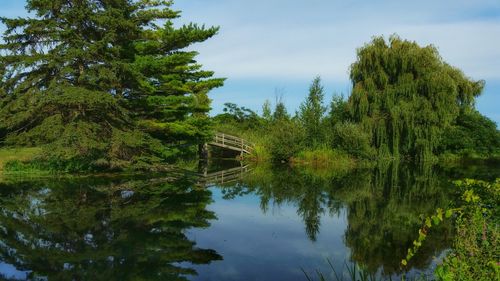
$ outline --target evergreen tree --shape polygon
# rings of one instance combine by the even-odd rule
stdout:
[[[440,57],[436,48],[432,46],[422,47],[413,42],[405,41],[396,36],[392,36],[387,43],[382,37],[375,37],[372,42],[359,49],[357,55],[357,60],[351,67],[350,77],[353,84],[353,89],[348,106],[352,120],[360,123],[373,135],[372,143],[382,155],[407,156],[414,157],[418,160],[429,159],[435,152],[440,143],[443,131],[455,120],[461,110],[473,107],[474,99],[482,92],[484,81],[473,81],[465,76],[461,71],[445,63]]]
[[[323,133],[324,131],[321,123],[324,115],[326,111],[326,107],[323,106],[324,100],[324,89],[321,83],[321,79],[319,76],[315,78],[310,86],[308,96],[305,101],[300,106],[298,116],[302,124],[305,129],[307,138],[310,144],[314,146],[320,143],[323,139]]]
[[[337,124],[348,120],[347,101],[345,100],[343,95],[338,95],[334,94],[332,98],[332,100],[330,104],[330,110],[328,115],[331,128]]]
[[[208,90],[222,84],[222,79],[210,79],[212,72],[201,70],[194,60],[196,53],[184,49],[193,43],[203,41],[217,33],[217,28],[206,28],[191,24],[174,29],[172,20],[179,17],[179,13],[170,9],[172,1],[130,0],[37,0],[28,0],[26,6],[32,17],[12,19],[1,18],[7,28],[4,34],[4,44],[0,44],[0,86],[4,91],[0,96],[0,122],[6,132],[5,143],[12,145],[37,145],[53,144],[44,152],[48,157],[66,161],[103,159],[119,165],[123,163],[156,162],[172,154],[175,149],[164,149],[164,145],[195,143],[206,137],[208,123],[206,113],[209,109]]]
[[[262,116],[264,120],[269,122],[270,121],[272,120],[272,115],[271,104],[269,100],[266,100],[263,105],[262,108],[263,112]]]
[[[288,120],[290,119],[290,115],[288,113],[285,105],[283,99],[283,95],[282,93],[278,95],[276,95],[276,101],[275,108],[273,114],[273,118],[272,118],[274,122],[279,121]]]

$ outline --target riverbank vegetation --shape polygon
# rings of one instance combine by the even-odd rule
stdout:
[[[18,162],[30,161],[36,157],[40,152],[40,149],[35,147],[36,148],[22,148],[4,149],[0,149],[0,173],[2,173],[4,169],[6,164],[11,162],[15,162],[20,161]]]
[[[275,162],[296,162],[301,163],[338,161],[347,163],[354,159],[360,162],[372,162],[385,159],[399,159],[421,162],[443,160],[454,161],[466,158],[497,158],[500,154],[500,134],[494,122],[479,113],[475,108],[475,98],[481,94],[485,81],[476,81],[469,78],[461,71],[443,61],[434,46],[423,47],[392,35],[388,40],[378,36],[357,51],[357,60],[351,65],[350,74],[353,89],[348,98],[337,95],[326,105],[324,89],[318,76],[312,81],[307,97],[293,116],[287,112],[282,97],[278,97],[273,112],[269,100],[264,104],[261,116],[249,109],[228,103],[224,113],[215,117],[218,130],[241,135],[256,143],[258,148],[256,157],[261,160],[267,158]],[[333,157],[323,157],[327,155],[336,155]]]
[[[104,7],[87,0],[75,5],[65,2],[27,1],[27,8],[34,16],[16,19],[3,18],[2,23],[7,27],[0,48],[0,148],[35,148],[41,150],[37,157],[13,159],[20,162],[6,167],[73,172],[144,170],[156,171],[166,169],[168,164],[195,158],[201,145],[210,140],[214,130],[233,133],[255,142],[255,152],[250,158],[256,161],[284,162],[320,167],[327,167],[364,165],[386,159],[401,159],[417,161],[454,161],[465,158],[491,158],[500,155],[500,135],[495,123],[479,113],[474,107],[475,98],[481,94],[485,82],[472,80],[459,70],[444,62],[434,46],[423,47],[395,36],[389,38],[377,37],[357,51],[357,59],[350,67],[352,90],[347,98],[335,94],[331,101],[325,101],[325,92],[319,76],[312,81],[307,97],[294,114],[288,113],[282,96],[278,96],[273,107],[268,100],[263,106],[261,115],[232,103],[226,103],[225,112],[211,119],[208,115],[210,108],[209,90],[223,85],[224,79],[213,78],[213,72],[203,70],[195,60],[197,53],[188,49],[192,44],[202,42],[217,34],[218,28],[188,24],[177,28],[174,23],[181,13],[172,9],[170,1],[118,1]]]

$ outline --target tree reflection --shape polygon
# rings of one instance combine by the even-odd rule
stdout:
[[[185,179],[177,180],[169,179],[148,181],[138,180],[107,180],[87,179],[71,181],[43,181],[0,184],[0,261],[14,265],[18,270],[31,270],[30,279],[41,276],[53,280],[187,280],[187,276],[197,273],[186,264],[206,264],[223,258],[213,250],[197,248],[194,242],[187,238],[186,231],[195,227],[209,227],[209,221],[215,219],[214,213],[206,210],[207,205],[211,203],[211,193],[207,190],[193,187],[190,181]]]
[[[357,176],[360,181],[354,186],[344,187],[338,190],[338,196],[345,202],[347,207],[348,227],[345,233],[346,244],[351,250],[351,256],[352,260],[363,265],[369,272],[375,272],[382,267],[384,274],[392,274],[400,271],[399,267],[401,259],[405,257],[408,248],[416,237],[418,230],[422,223],[420,214],[432,214],[436,208],[445,208],[449,203],[450,197],[447,179],[438,176],[431,166],[418,167],[402,166],[394,163],[386,167],[378,167],[370,173],[364,172]],[[449,221],[434,229],[419,252],[412,261],[412,266],[423,270],[429,265],[433,258],[449,246],[451,229]]]
[[[352,171],[312,171],[286,168],[279,170],[271,170],[267,167],[257,167],[238,184],[222,188],[226,198],[254,192],[261,197],[261,208],[266,213],[271,206],[279,206],[286,203],[296,206],[298,215],[302,218],[308,237],[314,242],[321,228],[321,218],[325,215],[335,216],[340,214],[340,210],[345,209],[349,225],[345,232],[345,243],[351,250],[351,260],[357,263],[373,273],[382,268],[385,275],[398,273],[401,259],[405,257],[407,248],[411,245],[421,224],[420,214],[429,214],[434,212],[436,208],[444,208],[450,203],[449,184],[447,179],[435,171],[432,166],[413,167],[392,163],[378,168]],[[449,224],[443,224],[439,228],[435,228],[418,255],[412,261],[412,266],[422,270],[428,266],[433,256],[437,255],[449,245],[451,228]]]

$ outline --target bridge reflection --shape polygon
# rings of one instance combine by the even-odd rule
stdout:
[[[198,185],[203,186],[209,186],[220,185],[237,182],[242,180],[245,175],[251,171],[252,171],[252,167],[249,165],[243,165],[242,162],[240,166],[222,170],[217,171],[208,173],[208,167],[205,167],[200,174],[200,177],[198,181]]]

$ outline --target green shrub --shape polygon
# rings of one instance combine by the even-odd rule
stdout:
[[[352,123],[344,122],[342,123],[338,123],[333,127],[331,139],[333,147],[344,151],[358,158],[362,158],[369,159],[374,157],[375,153],[375,149],[371,145],[370,135],[363,130],[360,125]]]
[[[473,158],[478,157],[492,156],[496,154],[500,153],[500,131],[498,131],[496,125],[493,121],[474,110],[474,111],[461,113],[458,117],[455,124],[445,131],[443,135],[439,152],[442,153],[452,153]]]
[[[500,233],[499,229],[500,219],[500,178],[493,183],[475,180],[470,180],[458,181],[457,184],[463,190],[463,197],[464,203],[459,212],[456,221],[456,231],[457,233],[452,252],[445,260],[443,264],[437,268],[436,273],[438,280],[447,281],[451,280],[468,281],[475,281],[500,280]]]
[[[269,134],[270,134],[269,147],[270,154],[272,161],[276,162],[280,162],[289,161],[291,157],[295,156],[304,146],[305,138],[305,133],[303,128],[293,121],[284,120],[280,120],[275,123],[270,129]]]

